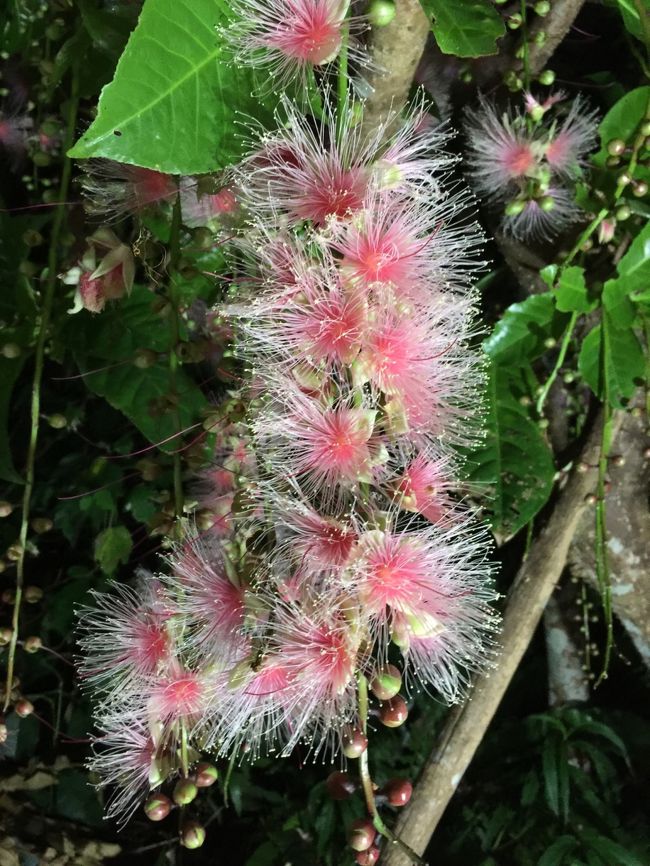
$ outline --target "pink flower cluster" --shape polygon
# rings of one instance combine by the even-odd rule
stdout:
[[[442,150],[445,140],[422,107],[414,109],[391,136],[385,126],[365,137],[345,106],[343,118],[329,113],[317,128],[288,103],[282,109],[288,120],[277,132],[265,134],[233,174],[249,222],[235,245],[244,270],[221,312],[235,324],[239,350],[250,372],[248,435],[237,425],[223,430],[214,467],[204,473],[198,502],[217,516],[174,550],[169,577],[141,576],[139,590],[96,596],[96,608],[81,610],[81,674],[98,696],[98,753],[91,764],[105,784],[117,785],[108,813],[126,817],[145,790],[186,769],[205,751],[223,757],[274,751],[286,756],[300,742],[315,754],[338,751],[345,732],[359,724],[357,681],[400,657],[407,690],[430,689],[447,701],[457,700],[470,672],[486,663],[495,622],[488,537],[453,491],[459,487],[458,449],[480,434],[481,357],[472,346],[475,296],[471,286],[481,237],[468,215],[466,195],[446,182],[452,161]]]
[[[575,181],[579,177],[585,156],[595,143],[597,135],[597,117],[578,96],[564,115],[555,107],[564,100],[564,94],[558,93],[539,103],[531,94],[526,94],[524,104],[499,113],[496,106],[484,99],[478,108],[467,112],[468,161],[473,185],[488,202],[503,209],[502,228],[518,240],[549,239],[561,232],[567,225],[580,218],[580,210],[575,201]]]

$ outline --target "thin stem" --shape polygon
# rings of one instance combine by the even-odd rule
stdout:
[[[55,211],[48,253],[48,268],[41,310],[41,317],[36,346],[31,398],[31,421],[25,471],[25,485],[23,494],[18,556],[16,563],[16,592],[12,616],[12,635],[8,650],[4,703],[4,711],[9,706],[14,672],[16,647],[18,639],[25,570],[25,559],[31,502],[35,478],[35,462],[39,431],[40,413],[40,391],[44,366],[45,351],[57,279],[58,265],[58,249],[67,209],[60,205]],[[67,114],[64,153],[72,146],[78,106],[79,92],[78,70],[76,64],[72,68],[70,95]],[[64,158],[58,197],[59,201],[66,201],[69,189],[72,163],[70,159]]]
[[[552,386],[558,375],[561,368],[564,363],[566,356],[579,314],[574,311],[566,329],[557,359],[553,369],[546,381],[537,400],[536,409],[538,415],[542,415],[544,405]]]
[[[181,219],[180,196],[177,196],[174,204],[170,236],[170,251],[169,284],[168,294],[172,310],[170,315],[171,331],[171,342],[169,354],[170,390],[173,401],[172,408],[172,415],[176,429],[181,431],[181,421],[178,403],[178,371],[180,362],[177,351],[180,340],[180,330],[178,305],[175,288],[175,275],[180,257],[180,235]],[[182,468],[180,450],[175,450],[172,457],[173,466],[174,506],[176,518],[181,517],[183,513],[184,499],[182,480]]]
[[[398,846],[417,866],[426,866],[426,862],[412,849],[398,838],[384,823],[378,811],[374,795],[374,789],[369,767],[369,750],[367,746],[359,759],[359,769],[361,782],[367,809],[372,818],[374,826],[378,833],[386,838],[390,843]],[[368,687],[367,678],[362,674],[358,675],[359,712],[362,732],[367,735],[368,697]]]
[[[522,36],[523,58],[524,91],[530,91],[530,68],[529,61],[528,38],[527,15],[527,4],[526,0],[521,0],[521,11],[522,23],[521,32]]]

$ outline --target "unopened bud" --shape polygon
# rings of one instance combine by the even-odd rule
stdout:
[[[140,369],[147,369],[155,365],[158,359],[157,354],[151,350],[147,349],[138,349],[133,358],[133,365]]]
[[[19,561],[23,553],[23,546],[18,542],[13,543],[15,544],[10,545],[6,552],[6,557],[11,561],[15,562]]]
[[[348,843],[357,852],[365,851],[371,847],[376,837],[376,831],[372,823],[366,819],[360,819],[353,822],[350,827],[347,835]]]
[[[24,597],[26,602],[31,603],[38,603],[42,599],[43,595],[43,590],[39,587],[32,585],[30,585],[25,588],[24,593]]]
[[[395,3],[390,0],[372,0],[368,9],[367,16],[373,26],[378,27],[382,27],[386,26],[392,22],[395,16],[396,11],[395,7]]]
[[[551,70],[544,70],[538,77],[539,83],[545,86],[551,85],[555,80],[555,73]]]
[[[354,759],[358,758],[366,751],[368,744],[368,740],[366,736],[360,729],[347,727],[342,734],[342,749],[344,754],[347,758]]]
[[[618,138],[617,139],[613,139],[608,142],[606,147],[607,151],[610,156],[618,156],[622,155],[625,151],[626,147],[626,143],[622,139]]]
[[[198,788],[203,788],[212,786],[218,780],[218,771],[216,767],[209,763],[204,762],[197,765],[194,774],[194,779],[195,783]]]
[[[513,30],[520,28],[523,22],[522,14],[518,13],[514,13],[508,17],[506,22],[508,27]]]
[[[389,700],[399,693],[402,683],[401,671],[393,665],[389,664],[377,669],[370,684],[370,688],[374,695],[381,700]]]
[[[205,841],[206,833],[205,829],[202,825],[195,821],[188,821],[183,824],[181,831],[181,845],[186,848],[192,850],[200,848]]]
[[[195,799],[198,793],[198,789],[195,783],[189,779],[180,779],[175,785],[173,793],[173,800],[177,805],[182,806],[188,805],[190,803]]]
[[[32,519],[31,524],[32,529],[38,534],[42,534],[50,531],[53,527],[53,522],[50,518],[46,517],[36,517]]]
[[[6,501],[0,501],[0,518],[5,518],[11,515],[13,508],[12,504]]]
[[[20,698],[16,703],[14,707],[15,713],[21,718],[26,718],[34,712],[34,706],[29,700],[25,698]]]
[[[24,642],[23,647],[25,651],[32,654],[38,652],[42,647],[42,642],[39,636],[31,636],[26,638]]]
[[[541,17],[544,17],[549,14],[551,8],[551,4],[546,0],[539,0],[539,2],[536,2],[533,7],[536,14]]]
[[[145,814],[151,821],[158,822],[164,820],[169,814],[172,808],[172,802],[165,794],[153,794],[146,801],[144,807]]]
[[[3,356],[8,359],[15,359],[19,357],[21,353],[21,348],[15,343],[8,343],[3,345],[0,351]]]
[[[365,851],[357,852],[355,856],[355,862],[360,866],[375,866],[379,859],[380,853],[380,849],[373,845]]]
[[[67,420],[64,415],[59,413],[54,414],[49,416],[47,420],[50,427],[54,429],[63,429],[67,427]]]
[[[4,646],[8,645],[11,641],[13,634],[13,630],[9,628],[5,627],[6,628],[0,628],[0,646]]]
[[[387,727],[393,728],[401,726],[406,720],[408,716],[408,708],[404,699],[399,695],[382,704],[379,713],[379,720]]]
[[[648,184],[644,181],[638,181],[634,182],[633,189],[633,195],[639,198],[644,197],[648,192]]]
[[[631,214],[630,208],[626,205],[622,205],[617,209],[615,213],[616,219],[620,221],[624,221],[630,218]]]

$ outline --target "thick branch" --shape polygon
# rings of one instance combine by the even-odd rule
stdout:
[[[565,566],[570,544],[586,506],[586,497],[593,492],[597,478],[597,467],[603,424],[599,421],[594,427],[580,458],[581,468],[592,467],[585,472],[574,471],[560,496],[547,524],[535,541],[513,584],[506,607],[500,641],[501,650],[496,670],[478,677],[466,703],[452,713],[438,744],[428,759],[409,805],[403,811],[395,829],[396,834],[419,854],[423,853],[445,809],[482,739],[528,646],[550,596]],[[409,860],[397,848],[389,847],[381,861],[384,866],[408,866]]]
[[[581,8],[586,0],[553,0],[550,14],[546,17],[539,18],[531,30],[531,40],[539,32],[543,31],[546,35],[545,41],[540,46],[533,42],[529,51],[529,64],[530,72],[535,75],[542,71],[551,57],[570,29]]]
[[[374,70],[369,77],[369,82],[374,90],[367,100],[364,113],[364,125],[371,131],[394,110],[398,110],[406,100],[419,62],[422,56],[430,29],[430,23],[418,0],[397,0],[395,18],[388,26],[374,29],[371,47],[371,53]]]

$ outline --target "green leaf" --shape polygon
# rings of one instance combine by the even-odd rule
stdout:
[[[642,292],[646,296],[650,295],[650,223],[647,223],[633,241],[626,253],[618,264],[617,269],[619,276],[624,279],[627,292]]]
[[[537,425],[529,416],[528,408],[519,401],[526,393],[522,372],[493,362],[490,372],[487,398],[486,437],[472,452],[469,462],[469,480],[487,492],[492,527],[501,540],[507,540],[528,523],[546,502],[552,489],[555,470],[551,452]]]
[[[561,273],[559,281],[555,288],[555,293],[557,308],[563,312],[570,312],[585,313],[597,307],[597,299],[589,299],[584,273],[584,268],[577,266],[572,266],[567,268]]]
[[[618,866],[643,866],[642,862],[635,855],[613,840],[597,833],[589,829],[585,829],[582,834],[584,838],[595,852],[602,856],[606,863]]]
[[[619,329],[627,329],[631,327],[636,317],[636,311],[634,305],[630,299],[626,281],[625,278],[616,280],[609,280],[604,284],[602,299],[610,320],[613,327]]]
[[[584,339],[578,359],[578,369],[591,389],[602,400],[607,386],[610,404],[616,408],[623,408],[634,393],[645,372],[645,363],[643,350],[635,334],[630,330],[618,330],[613,324],[607,311],[605,309],[602,324],[595,327]]]
[[[574,836],[562,835],[557,838],[546,850],[538,862],[538,866],[560,866],[563,862],[566,854],[572,853],[576,849],[577,841]]]
[[[237,134],[237,117],[242,114],[260,117],[260,106],[253,98],[254,83],[252,70],[233,63],[217,30],[228,16],[229,4],[224,0],[146,0],[140,19],[119,61],[113,81],[102,90],[96,120],[67,154],[73,158],[104,157],[175,174],[190,174],[219,170],[237,160],[241,153],[243,142]]]
[[[516,365],[539,358],[546,351],[545,341],[549,338],[556,338],[563,333],[568,317],[557,312],[553,296],[550,292],[531,296],[524,301],[510,306],[496,325],[491,336],[483,343],[485,352],[495,363]]]
[[[503,19],[494,6],[485,0],[420,0],[428,16],[433,16],[432,31],[442,52],[460,57],[476,57],[498,53],[497,39],[505,35],[505,25]]]
[[[605,116],[600,125],[599,130],[601,141],[601,149],[593,158],[593,163],[598,166],[604,167],[608,158],[607,145],[613,139],[631,140],[633,136],[645,117],[650,96],[650,86],[643,86],[626,93],[622,98],[618,100]],[[640,178],[650,174],[647,169],[636,168],[635,177]]]
[[[623,20],[626,29],[639,40],[644,41],[644,36],[638,7],[633,0],[614,0],[615,4],[618,8]]]
[[[133,546],[132,538],[125,526],[108,527],[96,537],[94,551],[94,558],[104,573],[110,576],[114,574],[119,565],[127,562]]]

